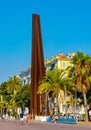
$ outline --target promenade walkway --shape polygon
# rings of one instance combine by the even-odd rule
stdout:
[[[23,125],[22,126],[19,122],[19,120],[12,120],[10,121],[6,120],[4,121],[0,120],[0,130],[91,130],[91,124],[65,124],[55,123],[51,123],[36,121],[31,121],[31,123],[32,124],[28,125],[26,123],[25,121]]]

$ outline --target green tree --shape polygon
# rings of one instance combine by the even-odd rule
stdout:
[[[83,93],[84,104],[85,112],[85,121],[89,121],[88,120],[87,105],[88,107],[87,101],[86,94],[90,88],[91,74],[91,59],[88,55],[81,52],[77,52],[75,56],[73,57],[72,62],[73,65],[70,69],[69,73],[70,79],[71,77],[78,91]]]
[[[3,98],[2,102],[6,102],[8,105],[9,106],[5,109],[9,110],[7,109],[11,109],[15,110],[16,106],[14,99],[14,95],[15,95],[18,90],[19,92],[19,90],[22,86],[22,84],[21,79],[17,76],[13,76],[12,78],[8,78],[10,79],[6,82],[2,83],[0,87],[0,91],[2,95],[2,100]]]
[[[51,71],[47,71],[47,72],[44,78],[40,84],[38,88],[38,93],[43,94],[43,93],[47,93],[49,96],[50,98],[50,96],[54,98],[56,98],[57,105],[58,104],[59,104],[58,100],[58,96],[60,92],[60,90],[63,90],[65,93],[65,99],[64,97],[65,101],[65,106],[66,104],[66,95],[68,86],[68,82],[67,78],[63,78],[65,77],[64,74],[65,74],[63,70],[60,70],[56,68],[55,69]],[[59,105],[58,106],[59,108]]]
[[[30,104],[30,84],[27,84],[25,85],[15,94],[14,99],[17,105],[18,106],[23,107],[24,106],[29,108]]]
[[[51,92],[53,98],[54,97],[60,92],[60,87],[61,89],[60,84],[61,79],[62,81],[63,71],[61,71],[56,68],[54,70],[50,71],[50,70],[46,72],[46,76],[45,74],[43,81],[42,79],[42,83],[41,81],[38,88],[38,93],[42,94],[45,93],[50,94]]]
[[[71,105],[73,109],[73,114],[75,112],[74,105],[76,105],[72,102],[74,102],[75,98],[76,89],[74,85],[70,79],[68,78],[68,74],[67,76],[63,78],[60,82],[61,86],[60,84],[62,90],[64,91],[64,99],[65,111],[65,115],[66,113],[68,108],[67,105],[68,107],[67,102],[66,100],[68,96],[72,97],[70,102],[72,103],[70,104],[73,104],[73,106]]]
[[[8,109],[10,105],[10,101],[12,98],[12,97],[7,91],[7,82],[3,82],[0,86],[0,102],[1,114],[5,114],[3,111],[6,109]],[[7,104],[9,105],[6,105]],[[7,107],[6,108],[6,106],[7,106]]]
[[[8,93],[10,93],[14,94],[22,87],[22,83],[20,78],[17,76],[13,76],[12,78],[11,76],[7,82],[7,89]]]

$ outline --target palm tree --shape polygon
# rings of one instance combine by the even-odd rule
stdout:
[[[66,112],[66,101],[67,93],[71,92],[69,93],[71,93],[72,88],[73,90],[73,85],[71,81],[69,81],[67,77],[64,76],[64,74],[65,74],[63,70],[60,70],[56,68],[55,69],[51,71],[47,71],[47,72],[44,78],[40,84],[38,88],[38,93],[41,94],[46,93],[53,98],[56,99],[56,104],[55,104],[58,108],[59,111],[59,105],[60,99],[61,97],[64,101],[65,109],[65,114]],[[64,91],[64,95],[65,95],[63,99],[62,95],[59,96],[60,93],[61,95],[60,91],[61,89],[63,93]]]
[[[20,78],[17,76],[13,76],[15,77],[9,78],[9,79],[7,82],[3,82],[0,86],[0,94],[2,98],[1,104],[2,106],[2,103],[5,104],[5,106],[2,108],[1,106],[1,112],[2,110],[2,109],[7,111],[9,108],[13,108],[13,106],[16,106],[14,99],[14,97],[16,93],[21,87],[22,86]],[[8,107],[6,107],[6,103],[7,104],[8,104]],[[4,101],[5,103],[3,103]]]
[[[1,114],[6,114],[3,112],[7,110],[5,109],[8,109],[10,103],[11,97],[11,95],[7,93],[7,82],[3,82],[0,86],[0,104]],[[8,104],[8,107],[6,107],[6,104]]]
[[[22,87],[22,83],[20,78],[17,76],[12,76],[14,77],[10,77],[7,83],[7,89],[8,93],[10,93],[14,94]]]
[[[38,88],[38,93],[43,94],[44,93],[48,93],[49,95],[51,91],[52,94],[52,97],[55,97],[58,93],[60,90],[60,81],[62,78],[62,72],[60,71],[56,68],[55,69],[51,71],[47,71],[47,72],[43,80],[42,79],[42,83],[41,81]]]
[[[12,78],[11,76],[7,82],[6,86],[7,92],[11,97],[10,101],[9,102],[10,108],[12,109],[13,113],[15,112],[18,106],[17,105],[14,98],[17,92],[22,88],[22,84],[21,79],[17,76],[13,76]]]
[[[55,97],[56,101],[56,106],[58,103],[58,95],[60,92],[61,86],[60,82],[62,79],[63,75],[63,71],[61,71],[56,68],[55,69],[51,71],[47,71],[45,77],[44,75],[44,79],[43,79],[41,83],[40,81],[40,84],[38,88],[38,93],[40,94],[47,93],[47,95],[50,95],[48,96],[54,99]]]
[[[78,91],[83,93],[84,102],[85,114],[85,121],[88,121],[88,117],[87,108],[88,107],[87,104],[86,94],[87,92],[90,88],[91,74],[91,59],[88,55],[84,54],[81,52],[77,52],[75,56],[73,57],[72,62],[73,66],[70,68],[70,70],[69,74],[73,81],[76,86],[76,88]]]
[[[61,88],[64,92],[64,100],[65,110],[65,114],[67,114],[67,97],[70,97],[68,96],[73,97],[74,97],[76,90],[74,85],[70,79],[68,78],[68,74],[67,76],[63,78],[60,82]],[[73,100],[70,101],[73,102],[74,98]]]

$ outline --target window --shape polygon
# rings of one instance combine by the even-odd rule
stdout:
[[[69,66],[72,66],[72,63],[70,61]]]
[[[55,64],[53,64],[52,63],[51,68],[50,70],[54,70]]]
[[[64,68],[66,68],[66,65],[64,61],[62,64],[63,69]]]

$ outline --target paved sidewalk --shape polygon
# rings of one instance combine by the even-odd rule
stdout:
[[[23,125],[22,126],[19,122],[19,120],[8,121],[6,120],[4,121],[0,120],[0,130],[91,130],[91,124],[65,124],[55,123],[51,123],[36,121],[31,121],[30,125],[27,125],[25,121]]]

